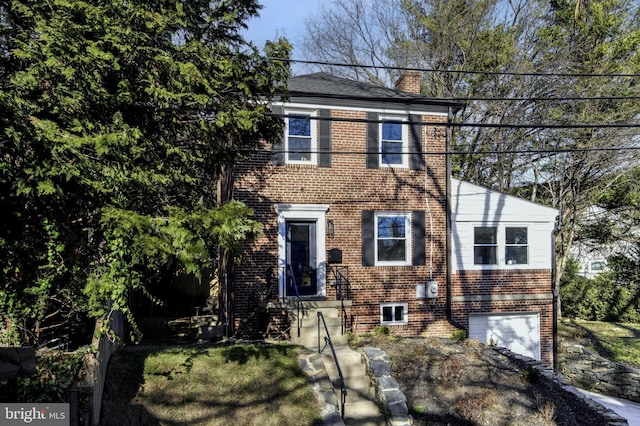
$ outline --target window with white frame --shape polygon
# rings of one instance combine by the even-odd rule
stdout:
[[[505,227],[505,261],[507,265],[515,265],[528,264],[528,233],[526,227]]]
[[[380,154],[380,165],[390,167],[407,167],[408,163],[408,126],[406,121],[406,117],[382,117],[382,121],[380,125],[380,144],[379,148]]]
[[[312,118],[316,114],[310,111],[288,110],[284,112],[288,117],[286,118],[285,135],[285,150],[286,154],[285,158],[287,163],[302,164],[316,164],[317,141],[316,134],[316,123]]]
[[[594,261],[590,263],[590,271],[592,272],[596,272],[596,273],[604,271],[606,267],[606,262],[604,261]]]
[[[473,263],[476,265],[485,265],[494,266],[505,265],[507,266],[528,265],[530,260],[529,255],[529,241],[528,228],[525,226],[491,226],[484,225],[474,227]]]
[[[375,215],[376,265],[411,265],[411,217],[410,213],[394,213],[380,212]]]
[[[406,324],[408,323],[408,303],[386,303],[380,305],[380,323],[383,325]]]
[[[479,265],[494,265],[498,263],[497,227],[486,226],[474,227],[474,264]]]

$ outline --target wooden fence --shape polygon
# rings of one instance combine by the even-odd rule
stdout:
[[[100,333],[104,323],[100,320],[96,324],[92,346],[98,350],[85,356],[84,376],[82,382],[76,387],[69,390],[71,425],[95,426],[99,424],[100,418],[103,394],[109,360],[118,347],[117,343],[113,342],[105,333]],[[125,321],[122,314],[116,312],[110,317],[109,324],[115,335],[122,340],[126,339],[125,332]],[[88,399],[86,406],[81,408],[80,400],[86,398]]]

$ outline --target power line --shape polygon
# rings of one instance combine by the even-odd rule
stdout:
[[[560,148],[538,149],[512,150],[494,150],[472,151],[449,150],[435,151],[425,151],[419,152],[411,151],[400,153],[404,155],[420,154],[425,155],[496,155],[519,154],[554,154],[573,153],[596,152],[633,151],[640,151],[640,146],[626,146],[624,147],[600,147],[578,148]],[[395,153],[384,153],[380,151],[367,151],[369,150],[357,151],[329,150],[285,150],[277,149],[271,152],[272,154],[279,153],[311,154],[352,155],[370,155],[397,154]]]
[[[553,102],[574,101],[601,101],[624,100],[633,100],[640,99],[640,95],[632,96],[600,96],[584,97],[574,96],[552,97],[442,97],[436,98],[440,101],[462,102],[469,101],[510,101],[521,102],[525,101],[536,102],[545,102],[549,101]],[[339,95],[330,95],[319,93],[301,93],[293,92],[291,93],[282,93],[281,96],[303,96],[309,98],[326,98],[342,100],[353,100],[353,96]]]
[[[620,73],[607,73],[603,74],[597,73],[556,73],[526,72],[490,71],[458,70],[443,70],[426,68],[410,67],[387,66],[383,65],[353,64],[341,63],[328,61],[306,60],[286,58],[266,57],[267,60],[314,65],[320,65],[341,67],[354,68],[377,69],[404,71],[414,71],[434,73],[476,74],[491,75],[530,76],[528,77],[620,77],[631,78],[640,77],[640,74]]]

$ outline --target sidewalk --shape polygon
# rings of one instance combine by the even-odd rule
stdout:
[[[582,389],[577,389],[584,395],[596,401],[615,412],[619,415],[627,419],[629,426],[640,426],[640,403],[633,402],[627,400],[608,396],[587,391]]]

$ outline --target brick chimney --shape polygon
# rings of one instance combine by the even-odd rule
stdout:
[[[421,94],[421,75],[420,71],[414,70],[406,70],[403,74],[398,80],[395,84],[395,89],[397,90],[406,92],[414,94]]]

